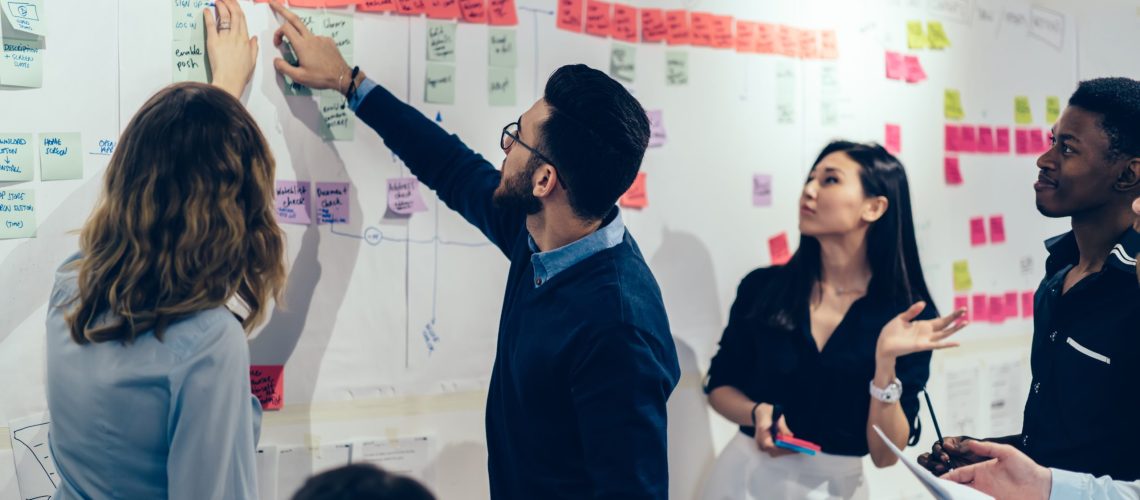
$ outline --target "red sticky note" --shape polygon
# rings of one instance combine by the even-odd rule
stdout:
[[[990,314],[988,306],[989,305],[987,296],[983,294],[977,294],[972,296],[971,320],[974,322],[984,322],[990,320]]]
[[[735,47],[737,52],[744,53],[751,53],[756,51],[756,35],[757,23],[740,20],[736,20],[736,36]]]
[[[387,12],[396,10],[396,0],[361,0],[356,7],[357,11],[370,12]]]
[[[468,23],[479,24],[485,24],[487,21],[487,12],[485,0],[459,0],[459,4],[462,20]]]
[[[1029,152],[1035,154],[1042,153],[1048,149],[1045,145],[1045,137],[1043,131],[1039,129],[1032,129],[1028,131],[1029,139]]]
[[[250,369],[250,380],[252,393],[258,398],[264,410],[277,410],[283,407],[284,384],[283,377],[283,365],[252,365]]]
[[[664,13],[661,9],[641,9],[642,41],[650,43],[656,43],[666,40],[668,33],[668,29]]]
[[[712,21],[713,47],[720,49],[733,49],[735,46],[735,40],[733,32],[733,24],[734,18],[731,16],[713,16]]]
[[[1021,304],[1022,302],[1021,312],[1023,318],[1032,318],[1034,314],[1034,305],[1035,291],[1026,291],[1021,293]]]
[[[818,32],[814,30],[803,29],[799,31],[799,56],[804,59],[819,59],[820,55]]]
[[[356,4],[358,0],[324,0],[323,5],[325,7],[343,7]],[[256,3],[262,3],[261,1]]]
[[[960,141],[960,129],[958,125],[945,124],[945,152],[957,152],[961,150]]]
[[[1004,297],[1000,296],[989,296],[989,309],[990,321],[993,323],[1003,323],[1005,319],[1005,312]]]
[[[902,54],[890,51],[886,51],[886,78],[893,80],[904,80],[906,76],[905,58]]]
[[[970,313],[969,300],[969,296],[954,296],[954,311],[961,310],[965,310],[966,314],[961,318],[964,320],[969,320],[970,318],[969,311]]]
[[[986,244],[986,234],[985,219],[982,217],[974,217],[970,219],[970,240],[972,246],[978,246]]]
[[[1016,132],[1015,148],[1016,154],[1021,155],[1028,154],[1029,150],[1029,134],[1027,129],[1018,129]]]
[[[639,172],[630,188],[619,198],[619,205],[626,208],[642,209],[648,206],[648,202],[646,184],[646,172]]]
[[[632,43],[638,42],[638,9],[622,4],[614,4],[613,8],[612,27],[611,35],[614,39]]]
[[[514,0],[488,0],[488,24],[495,26],[514,26],[518,24],[517,8]]]
[[[326,7],[326,0],[290,0],[288,2],[290,7],[305,8],[313,8]]]
[[[906,55],[904,58],[905,73],[906,75],[905,80],[909,83],[918,83],[926,80],[927,76],[917,56],[911,55]]]
[[[688,12],[684,10],[671,10],[666,12],[667,36],[667,45],[683,45],[690,44],[692,39],[691,30]]]
[[[691,41],[693,46],[712,47],[713,41],[713,21],[714,15],[708,13],[698,12],[694,12],[690,14],[690,21]]]
[[[568,31],[580,33],[583,29],[583,21],[584,5],[583,0],[558,0],[556,26],[560,29]]]
[[[458,0],[427,0],[425,7],[425,12],[427,17],[435,19],[457,19],[460,15],[460,10]]]
[[[834,30],[826,30],[820,32],[820,59],[833,60],[838,59],[838,43],[836,33]]]
[[[995,129],[995,140],[994,153],[1010,153],[1010,129],[1007,127],[999,127]]]
[[[786,25],[779,25],[779,44],[780,54],[786,56],[795,58],[799,56],[799,29]]]
[[[990,225],[990,241],[995,244],[1004,243],[1006,239],[1004,225],[1004,219],[1002,215],[995,215],[990,217],[989,221]]]
[[[959,151],[965,153],[973,153],[977,152],[978,145],[977,142],[976,129],[974,126],[966,125],[962,125],[959,129]]]
[[[397,6],[396,13],[403,15],[419,15],[424,13],[425,9],[424,0],[397,0]]]
[[[1005,293],[1004,303],[1005,309],[1003,314],[1006,319],[1018,318],[1018,300],[1019,302],[1018,292],[1014,291]]]
[[[771,262],[772,265],[784,265],[790,260],[791,256],[788,241],[787,233],[781,233],[768,239]]]
[[[777,54],[778,26],[777,25],[765,23],[758,23],[756,30],[756,46],[753,52],[764,54]]]
[[[960,168],[959,159],[956,157],[947,156],[944,161],[944,174],[945,180],[948,185],[961,185],[963,181]]]
[[[991,127],[987,126],[979,126],[977,130],[978,140],[978,144],[977,151],[980,153],[993,153],[995,148],[993,131]]]
[[[586,19],[585,32],[588,34],[601,37],[609,37],[612,28],[611,17],[611,3],[595,0],[587,0],[586,7]]]
[[[892,154],[897,155],[901,153],[901,127],[896,124],[885,124],[885,148]]]

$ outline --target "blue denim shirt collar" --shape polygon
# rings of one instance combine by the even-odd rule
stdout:
[[[623,241],[626,230],[619,211],[615,208],[616,215],[596,231],[576,241],[562,247],[544,252],[540,252],[533,238],[528,235],[528,245],[532,252],[531,259],[535,278],[534,285],[537,289],[561,272],[589,257],[601,251],[614,247]]]

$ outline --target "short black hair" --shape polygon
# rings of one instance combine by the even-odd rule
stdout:
[[[618,199],[632,184],[640,168],[649,140],[650,131],[648,118],[643,107],[621,84],[600,71],[581,64],[563,66],[554,72],[546,84],[544,97],[551,114],[541,126],[542,150],[552,161],[567,190],[570,205],[576,216],[586,220],[603,219]]]
[[[1100,126],[1110,140],[1109,157],[1129,156],[1134,157],[1140,156],[1140,81],[1122,77],[1111,77],[1082,81],[1069,100],[1070,105],[1101,115]]]
[[[292,496],[292,500],[435,500],[434,496],[422,485],[414,479],[387,472],[371,464],[361,464],[357,463],[330,470],[309,478],[300,489]]]

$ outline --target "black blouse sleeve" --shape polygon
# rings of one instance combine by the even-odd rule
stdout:
[[[738,287],[737,294],[729,314],[728,323],[723,332],[718,351],[711,361],[705,387],[706,394],[720,386],[731,386],[746,393],[750,392],[752,380],[756,375],[757,355],[755,338],[757,325],[751,314],[765,279],[768,269],[759,269],[753,271],[743,278]]]
[[[918,418],[920,403],[919,394],[925,387],[930,374],[931,351],[910,354],[899,358],[896,363],[896,376],[903,384],[903,393],[900,399],[900,403],[911,429],[909,444],[913,445],[917,443],[921,433],[921,425]],[[928,305],[915,320],[928,320],[937,318],[937,311],[933,305]]]

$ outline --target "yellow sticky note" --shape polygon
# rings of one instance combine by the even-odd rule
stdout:
[[[927,31],[930,48],[940,50],[950,47],[951,43],[946,34],[943,26],[940,21],[929,21],[927,24]]]
[[[944,96],[944,115],[947,120],[960,120],[964,118],[964,111],[962,106],[960,92],[955,89],[946,89]]]
[[[1027,125],[1033,122],[1030,104],[1028,97],[1024,96],[1015,96],[1015,123],[1021,125]]]
[[[923,29],[922,21],[907,21],[907,31],[908,47],[911,49],[922,49],[927,48],[928,41]]]
[[[967,260],[960,260],[953,262],[953,286],[955,292],[966,292],[972,290],[972,281]]]
[[[1048,96],[1046,99],[1046,121],[1048,125],[1053,125],[1058,120],[1060,112],[1060,102],[1058,96]]]

